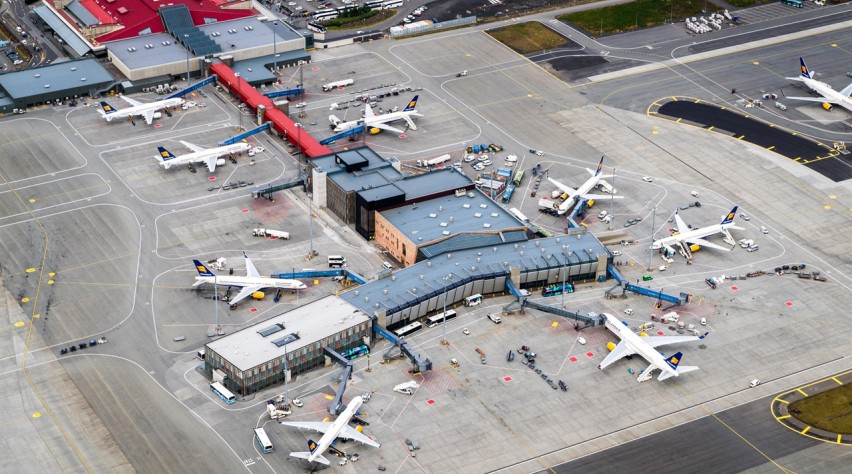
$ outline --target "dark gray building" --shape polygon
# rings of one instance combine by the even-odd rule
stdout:
[[[115,83],[113,76],[94,59],[81,60],[59,63],[37,68],[8,73],[0,75],[0,89],[6,96],[11,104],[10,108],[26,108],[51,102],[58,99],[63,101],[90,94],[91,91],[103,92],[107,88]],[[4,110],[5,114],[12,110]]]

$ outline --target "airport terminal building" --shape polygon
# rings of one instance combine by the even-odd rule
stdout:
[[[244,396],[281,382],[288,378],[326,364],[326,357],[323,348],[328,347],[339,352],[363,344],[369,344],[372,333],[372,319],[352,304],[335,296],[328,296],[321,299],[253,325],[205,345],[205,372],[212,376],[214,371],[224,376],[224,383],[227,388]],[[285,357],[289,374],[285,370]]]

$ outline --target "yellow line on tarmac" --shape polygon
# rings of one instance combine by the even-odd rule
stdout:
[[[840,380],[835,377],[831,377],[832,379],[833,380],[838,383],[838,384],[843,385],[843,384]]]
[[[809,425],[807,426],[806,426],[804,430],[801,431],[802,434],[805,434],[810,430],[811,426]]]
[[[800,388],[798,388],[797,391],[798,391],[804,395],[804,396],[808,396],[808,394]]]

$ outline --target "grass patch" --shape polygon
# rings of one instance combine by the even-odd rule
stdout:
[[[537,22],[526,22],[487,31],[488,34],[517,52],[522,54],[535,52],[547,49],[555,49],[568,45],[568,40],[559,34]]]
[[[699,1],[665,0],[637,0],[633,2],[606,7],[599,9],[557,16],[557,19],[570,22],[591,33],[616,33],[634,30],[638,28],[662,24],[672,19],[676,20],[701,14],[704,3]],[[708,2],[708,8],[714,6]]]
[[[791,414],[798,419],[812,426],[835,433],[846,434],[852,434],[852,385],[847,384],[800,400],[791,404],[788,409]]]
[[[391,17],[395,14],[395,10],[373,10],[369,8],[362,7],[360,8],[354,8],[345,12],[345,14],[335,19],[326,21],[321,23],[330,30],[337,30],[354,29],[379,23]]]

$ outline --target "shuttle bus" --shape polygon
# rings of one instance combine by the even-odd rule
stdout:
[[[233,404],[236,400],[236,396],[222,385],[220,382],[215,382],[210,384],[210,389],[223,400],[226,404]]]
[[[414,333],[422,329],[422,324],[419,322],[414,322],[408,325],[407,325],[402,328],[395,331],[394,332],[398,337],[402,338],[406,336]]]
[[[475,306],[481,303],[482,299],[482,295],[480,294],[476,294],[465,298],[465,306]]]
[[[519,220],[525,223],[529,221],[529,219],[516,208],[512,208],[508,210],[510,214],[511,214]]]
[[[270,453],[274,450],[273,446],[264,429],[262,428],[258,428],[254,429],[255,440],[258,445],[264,453]]]
[[[315,11],[312,16],[314,21],[325,21],[338,18],[339,14],[337,9],[330,8],[328,9],[324,9]]]
[[[337,255],[329,255],[327,259],[328,265],[331,268],[338,268],[343,267],[346,263],[345,257]]]
[[[314,21],[311,21],[307,23],[307,29],[314,32],[319,33],[325,33],[327,32],[327,28],[321,24]]]
[[[559,284],[550,285],[546,287],[542,290],[542,296],[547,297],[560,295],[564,293],[573,293],[574,289],[573,285],[569,283]]]
[[[427,327],[432,328],[441,324],[444,320],[449,321],[456,318],[457,314],[455,310],[450,309],[444,313],[440,313],[427,319]]]
[[[382,8],[385,9],[389,9],[398,8],[403,6],[403,1],[401,0],[389,0],[384,2]]]
[[[365,343],[354,348],[343,351],[341,355],[348,360],[353,360],[363,355],[366,355],[370,353],[370,348]]]
[[[368,7],[374,10],[379,10],[383,9],[383,6],[384,0],[368,0],[363,2],[363,7]]]

